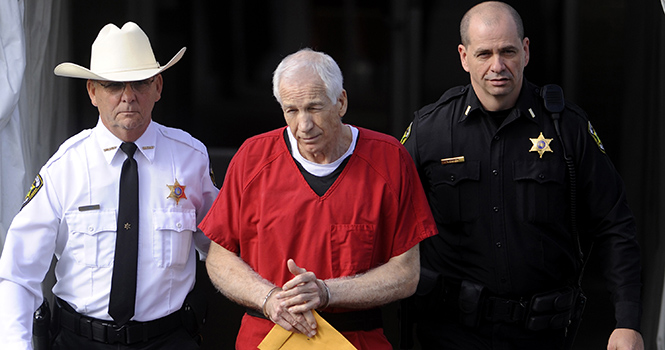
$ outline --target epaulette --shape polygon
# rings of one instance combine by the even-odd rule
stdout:
[[[159,132],[165,137],[188,146],[195,149],[203,154],[206,154],[206,148],[203,143],[198,140],[192,136],[187,132],[181,129],[173,128],[164,126],[157,123]]]
[[[71,137],[66,140],[60,145],[58,149],[44,165],[44,167],[48,167],[51,164],[56,161],[65,154],[68,150],[89,137],[92,133],[92,129],[84,129],[75,135]]]
[[[580,107],[574,103],[567,100],[565,102],[565,107],[570,110],[576,115],[583,119],[584,122],[588,122],[588,116],[584,110]]]
[[[431,104],[425,106],[420,109],[417,113],[418,116],[423,116],[428,114],[435,110],[438,107],[443,104],[447,103],[451,100],[459,97],[466,93],[468,89],[468,86],[457,86],[447,90],[437,101]]]
[[[588,117],[585,111],[578,106],[574,103],[567,99],[564,99],[565,110],[567,109],[582,120],[584,123],[588,122]],[[525,87],[533,89],[533,93],[542,101],[542,90],[548,85],[540,87],[530,83]],[[542,107],[546,110],[548,109],[545,106]]]

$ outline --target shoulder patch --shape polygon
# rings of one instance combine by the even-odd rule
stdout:
[[[411,129],[412,129],[413,122],[411,122],[406,130],[403,135],[400,141],[401,144],[404,144],[408,139],[411,133]]]
[[[212,165],[210,165],[209,168],[209,175],[214,186],[218,188],[219,188],[216,183],[216,180]]]
[[[588,122],[588,131],[591,136],[594,140],[602,153],[606,153],[605,150],[605,149],[600,139],[595,130],[592,126],[590,122]]]
[[[32,184],[25,198],[21,207],[21,209],[27,205],[43,186],[43,180],[39,174],[38,173]]]

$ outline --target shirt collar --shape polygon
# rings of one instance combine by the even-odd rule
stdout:
[[[103,154],[107,163],[110,164],[116,156],[116,155],[120,150],[120,146],[123,141],[118,138],[109,131],[103,124],[100,117],[96,126],[93,131]],[[134,142],[137,146],[137,149],[151,164],[154,158],[157,133],[157,128],[154,122],[150,121],[150,124],[143,134]]]
[[[519,97],[514,108],[517,110],[517,116],[511,113],[510,119],[517,119],[518,117],[522,117],[536,123],[537,113],[540,113],[540,108],[537,108],[538,105],[534,99],[534,95],[527,90],[536,89],[535,94],[538,95],[538,89],[532,85],[524,78]],[[485,114],[485,110],[477,96],[470,83],[467,87],[469,90],[466,99],[462,117],[460,118],[460,122],[464,122],[469,116],[479,111]]]

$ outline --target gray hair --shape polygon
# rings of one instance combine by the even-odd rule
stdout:
[[[318,52],[309,48],[305,48],[289,55],[283,59],[273,73],[273,93],[277,101],[282,104],[281,97],[279,91],[280,82],[285,76],[289,76],[302,69],[308,68],[317,73],[323,82],[326,90],[326,94],[332,103],[336,105],[338,97],[342,94],[343,88],[343,78],[342,73],[339,67],[332,57],[322,52]]]
[[[507,12],[512,18],[516,26],[518,36],[520,40],[524,40],[524,29],[522,20],[518,12],[511,6],[505,3],[497,1],[488,1],[479,4],[471,8],[463,17],[460,24],[460,36],[462,45],[467,46],[470,40],[468,36],[468,31],[471,18],[476,15],[481,15],[484,22],[487,24],[497,23],[501,16],[502,12]]]

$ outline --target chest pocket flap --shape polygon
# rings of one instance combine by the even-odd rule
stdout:
[[[480,203],[483,199],[480,192],[480,161],[475,160],[462,163],[446,164],[435,164],[430,168],[432,185],[431,193],[429,199],[434,214],[445,224],[449,224],[461,221],[466,222],[472,222],[478,219]]]
[[[469,180],[478,181],[480,176],[480,161],[468,161],[464,163],[459,163],[442,165],[438,164],[432,167],[433,174],[432,178],[434,181],[433,185],[446,184],[451,186],[455,186],[459,183]]]
[[[193,232],[197,231],[196,222],[196,211],[193,209],[183,209],[179,210],[165,209],[153,209],[154,238],[153,245],[153,257],[159,267],[182,266],[186,264],[190,256],[190,250]]]
[[[565,222],[564,211],[558,210],[559,207],[567,202],[567,198],[568,192],[566,191],[565,178],[566,171],[564,162],[546,161],[536,160],[538,161],[516,161],[513,165],[516,196],[515,195],[517,212],[521,215],[520,220],[535,223],[543,223],[548,224]]]
[[[101,210],[88,212],[74,211],[66,213],[65,217],[70,233],[66,249],[70,249],[77,262],[92,267],[100,267],[111,266],[114,256],[115,239],[117,222],[115,210]]]
[[[514,180],[517,181],[530,180],[535,181],[541,184],[544,184],[548,182],[554,182],[560,184],[564,184],[565,175],[565,171],[562,164],[559,162],[545,161],[515,161],[513,165],[514,169]]]

